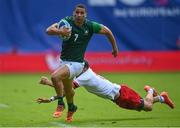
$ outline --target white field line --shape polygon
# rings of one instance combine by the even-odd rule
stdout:
[[[75,128],[76,127],[69,124],[67,124],[60,122],[50,122],[51,125],[59,126],[60,127],[71,127]],[[53,126],[53,127],[54,127],[55,126]]]

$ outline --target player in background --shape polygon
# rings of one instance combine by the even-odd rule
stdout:
[[[151,111],[153,106],[153,104],[158,102],[163,103],[167,105],[171,108],[173,109],[175,107],[173,102],[172,101],[169,97],[167,92],[161,92],[159,96],[157,92],[154,88],[153,88],[147,85],[143,87],[147,93],[146,97],[142,98],[138,93],[131,88],[124,84],[119,85],[115,83],[113,83],[92,71],[87,62],[85,60],[85,66],[82,73],[76,78],[74,79],[73,84],[73,88],[75,89],[82,86],[89,92],[94,94],[102,98],[111,100],[112,101],[122,108],[140,111],[142,110],[147,111]],[[39,83],[43,85],[50,85],[48,86],[54,87],[53,83],[46,77],[42,77]],[[49,99],[43,98],[38,98],[37,101],[39,103],[49,103],[57,99],[57,96],[54,96]],[[72,122],[72,117],[71,120]]]
[[[116,43],[116,41],[110,29],[103,25],[89,20],[87,18],[87,11],[86,7],[82,4],[79,4],[75,6],[75,10],[73,12],[73,16],[69,16],[62,19],[64,21],[69,23],[71,27],[71,29],[65,28],[60,29],[58,28],[59,24],[55,23],[48,27],[46,31],[48,35],[54,35],[64,37],[69,37],[65,39],[67,40],[63,40],[62,47],[61,55],[60,57],[61,61],[60,63],[60,67],[55,70],[51,75],[52,84],[53,84],[57,95],[58,103],[57,108],[53,115],[53,116],[57,118],[60,117],[65,107],[65,105],[63,99],[63,90],[65,91],[67,103],[68,105],[68,112],[66,120],[68,120],[77,109],[77,108],[76,104],[75,106],[73,100],[74,92],[72,88],[72,82],[73,78],[77,76],[82,72],[84,65],[84,55],[88,44],[90,40],[94,33],[98,34],[102,34],[106,36],[111,44],[112,46],[112,53],[115,58],[118,54],[118,49]]]

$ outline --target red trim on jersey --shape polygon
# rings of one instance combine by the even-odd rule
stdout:
[[[75,89],[79,87],[79,84],[75,81],[73,81],[73,89]]]

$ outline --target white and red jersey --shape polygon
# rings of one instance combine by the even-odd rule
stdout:
[[[89,92],[106,99],[114,100],[115,96],[118,94],[121,87],[120,85],[113,83],[106,79],[101,76],[98,75],[89,68],[88,70],[83,73],[77,78],[74,79],[74,82],[79,85],[77,86],[82,86]]]

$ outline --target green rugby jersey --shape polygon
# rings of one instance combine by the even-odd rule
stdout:
[[[75,25],[73,18],[74,17],[66,17],[65,20],[69,22],[69,23],[72,27],[72,31],[71,36],[68,40],[64,41],[63,40],[62,47],[61,56],[60,58],[65,61],[83,62],[84,60],[84,55],[88,44],[90,40],[93,35],[93,33],[98,33],[101,29],[101,25],[95,22],[87,20],[85,20],[84,24],[80,27]]]

